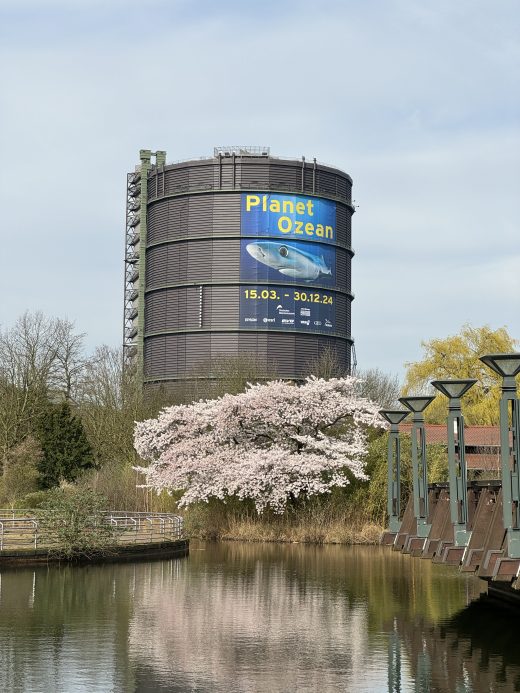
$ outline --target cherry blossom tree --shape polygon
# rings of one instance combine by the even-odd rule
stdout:
[[[138,453],[150,466],[137,468],[146,475],[146,486],[159,491],[183,490],[180,504],[186,506],[215,497],[224,500],[233,496],[240,499],[251,499],[260,513],[268,507],[281,513],[291,499],[330,492],[333,487],[348,485],[350,475],[360,479],[366,479],[363,462],[367,451],[366,426],[385,426],[378,413],[376,405],[358,394],[358,379],[350,377],[327,380],[311,377],[300,385],[278,380],[250,386],[244,393],[164,409],[157,418],[135,424],[134,444]]]

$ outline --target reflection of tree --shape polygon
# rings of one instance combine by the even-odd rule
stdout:
[[[157,574],[157,566],[136,593],[135,609],[130,628],[130,651],[139,671],[155,669],[160,680],[182,681],[186,690],[230,690],[242,691],[343,690],[373,690],[377,683],[387,683],[388,647],[384,632],[392,631],[395,613],[411,620],[418,615],[446,617],[466,604],[468,584],[476,594],[479,586],[459,579],[446,580],[443,568],[383,549],[363,548],[252,545],[231,543],[207,546],[204,551],[193,550],[188,563],[177,563],[178,571],[171,582]],[[395,685],[399,685],[401,660],[406,658],[400,655],[394,674]],[[171,587],[170,596],[165,598],[165,584]]]
[[[95,691],[132,690],[131,673],[127,661],[127,630],[131,605],[129,594],[133,572],[132,567],[94,566],[77,568],[67,567],[39,568],[35,570],[11,570],[0,573],[0,690],[17,692],[90,690]]]
[[[210,681],[209,690],[223,690],[233,681],[233,691],[331,690],[363,676],[364,653],[368,653],[366,605],[361,602],[352,602],[341,593],[335,595],[312,584],[297,583],[288,566],[258,561],[241,574],[240,570],[228,571],[224,565],[188,572],[186,564],[175,581],[169,599],[165,599],[164,590],[158,577],[141,586],[130,630],[130,650],[133,658],[159,670],[162,678],[185,681],[185,690],[204,690]]]
[[[192,546],[190,558],[128,565],[53,568],[1,572],[0,590],[0,690],[17,692],[48,691],[184,692],[281,691],[404,691],[479,692],[512,690],[520,681],[519,658],[511,635],[515,616],[490,607],[487,599],[465,605],[479,594],[478,581],[458,575],[454,570],[380,548],[227,543]]]

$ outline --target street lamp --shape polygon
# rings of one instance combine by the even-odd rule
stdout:
[[[461,412],[461,397],[478,381],[474,379],[435,380],[431,384],[449,399],[449,409],[447,421],[449,481],[450,497],[450,509],[451,519],[454,529],[454,546],[467,546],[472,532],[467,531],[468,513],[467,490],[467,468],[465,458],[464,427],[464,418]]]
[[[507,533],[508,557],[513,558],[520,558],[520,511],[519,507],[520,499],[520,411],[515,377],[520,371],[520,353],[491,354],[480,357],[482,362],[503,378],[500,407],[501,474],[502,480],[503,515],[504,527]]]
[[[428,513],[428,474],[423,411],[427,408],[435,398],[434,396],[410,396],[399,398],[399,401],[413,413],[411,437],[412,468],[414,503],[414,512],[417,522],[417,537],[427,538],[431,526],[427,523]]]
[[[400,500],[401,496],[400,479],[400,452],[399,425],[409,414],[409,410],[380,410],[379,414],[391,424],[388,440],[388,456],[387,454],[388,468],[387,507],[389,518],[389,529],[390,533],[398,533],[401,525],[400,514]]]

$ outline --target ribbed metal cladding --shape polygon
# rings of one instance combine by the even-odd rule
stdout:
[[[149,337],[145,340],[145,362],[148,368],[147,381],[158,381],[174,379],[191,380],[201,372],[207,373],[207,367],[211,360],[224,356],[237,356],[242,353],[256,353],[261,360],[266,360],[274,373],[283,378],[303,378],[311,365],[327,345],[334,345],[340,359],[348,363],[350,350],[350,346],[345,340],[326,336],[306,334],[260,333],[253,332],[233,333],[206,332],[200,333],[191,332],[184,334],[168,334]]]
[[[351,332],[351,218],[354,210],[351,197],[352,179],[340,170],[311,161],[285,160],[267,156],[225,156],[216,158],[191,161],[152,168],[148,177],[147,236],[146,245],[144,355],[144,378],[147,383],[179,383],[191,381],[210,371],[213,359],[252,353],[280,377],[300,379],[309,373],[310,364],[318,358],[326,346],[333,346],[346,370],[350,370]],[[241,329],[240,324],[240,293],[242,284],[240,277],[241,247],[241,196],[244,192],[304,195],[333,201],[336,205],[335,268],[335,284],[321,287],[334,293],[336,317],[334,332],[325,334],[267,329]]]

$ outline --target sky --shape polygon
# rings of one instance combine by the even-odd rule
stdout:
[[[69,319],[86,335],[87,348],[122,343],[123,275],[126,173],[136,165],[140,148],[166,150],[168,162],[209,155],[217,145],[269,145],[273,155],[305,157],[336,166],[352,175],[357,209],[353,219],[353,292],[352,329],[360,369],[375,368],[402,376],[405,363],[421,359],[421,341],[456,334],[464,323],[505,327],[520,340],[520,2],[514,0],[333,0],[0,0],[0,117],[2,233],[0,327],[7,328],[26,310]]]

